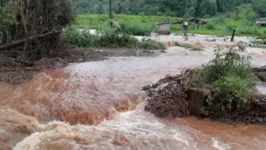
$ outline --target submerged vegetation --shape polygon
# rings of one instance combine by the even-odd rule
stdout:
[[[202,51],[203,49],[197,46],[191,45],[192,44],[183,43],[175,42],[175,46],[182,47],[186,49],[188,49],[194,51]]]

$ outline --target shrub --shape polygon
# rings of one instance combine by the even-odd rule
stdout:
[[[214,24],[211,22],[209,22],[205,27],[206,29],[211,30],[215,30],[216,29]]]
[[[215,23],[221,24],[225,22],[225,20],[223,16],[221,15],[220,15],[212,21]]]
[[[253,91],[253,85],[250,85],[250,82],[248,82],[244,80],[238,76],[225,76],[227,77],[223,77],[215,82],[215,91],[218,93],[222,93],[223,95],[227,95],[227,105],[226,107],[230,109],[239,107],[247,102],[248,99],[250,95]]]
[[[138,44],[138,40],[129,36],[129,35],[121,33],[116,32],[118,31],[110,30],[105,30],[99,37],[96,44],[98,48],[99,47],[114,48],[120,48],[118,47],[125,48],[134,48]]]
[[[228,32],[232,32],[234,28],[235,27],[231,25],[227,25],[226,28],[226,29]]]
[[[64,40],[68,43],[79,46],[80,47],[94,47],[95,45],[95,41],[97,40],[96,36],[90,34],[90,33],[80,29],[80,30],[73,28],[67,28],[65,31],[64,36]]]
[[[257,18],[257,14],[253,12],[250,12],[246,14],[246,19],[250,22],[255,22]]]
[[[258,30],[257,27],[252,26],[250,27],[243,27],[237,28],[237,32],[242,35],[257,35],[258,34]]]
[[[209,84],[213,86],[212,90],[214,94],[212,95],[208,102],[212,105],[212,98],[218,95],[226,95],[226,99],[223,99],[227,105],[226,107],[230,109],[238,107],[246,103],[249,96],[253,90],[256,80],[256,78],[252,71],[250,57],[241,56],[237,53],[229,52],[225,54],[221,54],[217,51],[215,59],[213,59],[212,63],[203,70],[204,74],[203,80],[204,84]]]

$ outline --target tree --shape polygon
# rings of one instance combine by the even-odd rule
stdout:
[[[230,11],[235,11],[236,7],[242,4],[251,3],[251,0],[112,0],[113,4],[113,10],[115,13],[122,14],[136,15],[140,14],[151,15],[156,15],[156,14],[173,16],[180,17],[199,17],[212,16],[218,13],[222,13]],[[78,14],[79,13],[99,13],[99,11],[95,6],[100,6],[107,9],[101,9],[101,13],[108,14],[109,0],[77,0],[75,1]]]
[[[29,59],[34,60],[39,59],[45,56],[53,55],[58,51],[53,51],[60,43],[61,38],[60,34],[62,31],[62,27],[69,24],[74,20],[73,1],[71,0],[5,0],[4,4],[2,0],[0,8],[0,40],[1,44],[7,44],[2,46],[0,50],[1,55],[1,49],[10,50],[15,44],[16,49],[19,53],[13,54],[11,50],[10,53],[5,53],[5,55],[11,55],[16,58],[16,57],[20,57],[22,59]]]
[[[252,3],[254,11],[261,17],[266,17],[266,0],[253,0],[253,3]]]
[[[109,19],[112,19],[113,18],[112,9],[112,0],[109,0]]]

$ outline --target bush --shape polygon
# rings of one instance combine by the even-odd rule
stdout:
[[[224,23],[225,21],[224,17],[221,15],[218,16],[218,17],[213,20],[213,22],[217,24],[217,23],[220,24]]]
[[[80,47],[95,47],[96,45],[95,46],[95,41],[97,40],[96,36],[92,35],[88,32],[85,31],[81,29],[80,30],[72,28],[67,28],[64,34],[64,40],[68,43],[79,46]]]
[[[226,29],[228,32],[232,32],[234,28],[235,27],[231,25],[227,25],[226,28]]]
[[[212,95],[208,102],[212,105],[212,98],[218,95],[226,95],[226,99],[222,99],[229,105],[225,107],[230,109],[238,107],[246,103],[249,96],[254,89],[254,86],[257,78],[255,76],[252,71],[250,57],[241,56],[237,53],[229,52],[225,54],[220,54],[218,51],[216,54],[216,58],[212,61],[211,65],[206,67],[203,72],[204,72],[204,84],[209,84],[213,86],[212,90],[213,90],[214,95]]]
[[[120,48],[118,47],[125,48],[135,48],[138,43],[138,40],[129,36],[129,35],[121,33],[119,33],[113,30],[105,30],[98,38],[97,43],[97,47],[116,48]]]
[[[250,12],[246,14],[246,19],[250,22],[255,22],[257,18],[258,18],[256,13],[252,12]]]
[[[242,35],[257,35],[259,33],[257,27],[252,26],[250,27],[243,27],[237,28],[237,32]]]
[[[215,30],[216,29],[214,24],[211,22],[209,22],[205,27],[206,29],[211,30]]]
[[[227,108],[231,109],[234,108],[240,107],[242,105],[246,103],[250,95],[253,91],[253,85],[250,85],[250,82],[248,82],[244,80],[238,76],[225,76],[227,77],[223,77],[215,82],[215,91],[218,93],[222,93],[223,95],[227,95]]]

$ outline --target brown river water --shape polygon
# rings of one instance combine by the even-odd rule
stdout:
[[[145,100],[145,93],[140,89],[146,85],[151,84],[169,74],[177,74],[185,68],[195,67],[207,62],[213,57],[213,53],[209,51],[199,52],[189,52],[189,56],[184,50],[176,51],[173,49],[168,53],[153,57],[117,57],[102,61],[91,62],[76,64],[71,64],[66,68],[49,71],[36,74],[33,80],[25,82],[22,85],[12,86],[0,83],[0,149],[7,150],[11,149],[20,150],[180,150],[250,150],[262,150],[266,149],[266,127],[255,125],[233,125],[220,123],[207,120],[199,120],[193,117],[172,119],[162,118],[158,118],[148,112],[144,112]],[[266,65],[262,64],[264,56],[253,54],[257,60],[253,61],[254,65]]]

